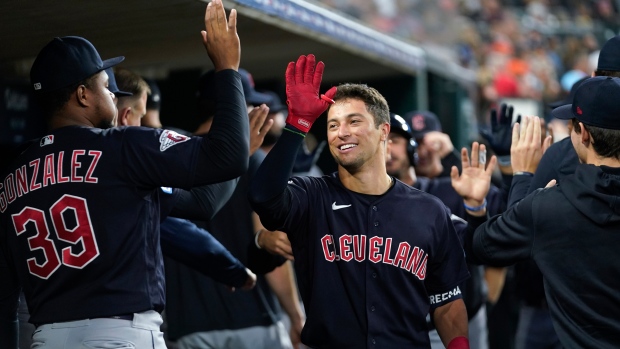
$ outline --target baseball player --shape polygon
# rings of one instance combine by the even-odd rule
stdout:
[[[580,161],[573,175],[565,176],[560,185],[538,190],[524,198],[501,215],[494,217],[477,229],[472,239],[473,253],[483,261],[507,265],[532,257],[543,274],[546,298],[556,332],[564,348],[618,348],[620,300],[617,291],[620,287],[620,267],[616,255],[619,248],[620,214],[619,198],[620,178],[620,103],[620,78],[594,77],[583,82],[576,91],[572,104],[555,109],[552,116],[572,122],[571,141]],[[524,120],[522,126],[514,128],[511,162],[515,171],[533,173],[550,139],[541,146],[538,118]]]
[[[163,267],[159,245],[159,206],[157,188],[163,186],[187,188],[235,178],[246,170],[248,161],[248,121],[238,74],[239,44],[236,28],[236,11],[232,11],[228,22],[220,0],[207,5],[203,42],[216,68],[220,95],[224,107],[219,109],[209,138],[187,137],[165,130],[147,130],[135,128],[109,129],[116,115],[113,96],[107,88],[107,75],[103,70],[122,61],[123,56],[103,61],[92,44],[81,37],[55,38],[41,50],[31,69],[31,81],[43,110],[49,118],[50,133],[20,154],[4,175],[0,192],[0,243],[5,257],[0,263],[6,263],[15,271],[18,279],[11,277],[3,283],[2,290],[21,285],[25,292],[31,315],[30,321],[37,326],[32,345],[59,348],[73,348],[81,346],[108,346],[110,342],[131,344],[140,348],[165,348],[159,326],[164,299]]]
[[[287,102],[289,110],[285,131],[259,168],[251,186],[250,198],[265,227],[270,230],[280,230],[287,233],[292,244],[299,287],[307,313],[307,320],[302,333],[302,343],[314,348],[391,348],[404,347],[429,348],[426,314],[431,312],[443,341],[448,348],[469,348],[467,337],[467,316],[458,285],[469,276],[462,249],[446,208],[437,198],[414,189],[387,175],[385,165],[386,147],[390,126],[388,106],[384,98],[375,90],[364,85],[344,84],[318,97],[324,66],[322,61],[315,65],[315,56],[308,55],[288,64],[286,75]],[[327,126],[329,149],[338,164],[338,172],[324,177],[295,177],[288,179],[298,148],[314,122],[329,106]]]

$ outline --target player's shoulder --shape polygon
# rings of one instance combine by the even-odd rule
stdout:
[[[306,188],[320,188],[324,187],[337,186],[342,187],[336,171],[334,173],[318,177],[312,176],[294,176],[289,179],[288,184],[291,185],[291,184],[305,187]]]

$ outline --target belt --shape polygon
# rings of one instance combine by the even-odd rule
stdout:
[[[134,315],[135,314],[125,314],[121,315],[119,315],[113,316],[105,317],[103,318],[119,319],[124,320],[133,321]]]
[[[109,316],[105,317],[93,318],[94,319],[117,319],[124,320],[133,321],[134,315],[135,314],[125,314],[121,315]],[[45,324],[41,324],[37,323],[38,324],[32,324],[36,327],[35,328]]]

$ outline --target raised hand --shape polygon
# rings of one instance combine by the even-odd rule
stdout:
[[[287,67],[285,75],[286,81],[287,104],[289,113],[286,122],[290,125],[303,132],[307,133],[315,121],[327,108],[333,101],[332,99],[336,92],[336,87],[333,87],[320,97],[319,92],[324,69],[324,62],[315,63],[315,56],[311,54],[307,56],[300,56],[296,62],[290,62]]]
[[[493,155],[487,163],[486,158],[486,146],[475,141],[472,145],[471,155],[470,159],[466,148],[462,148],[461,152],[462,166],[462,173],[459,177],[457,166],[453,166],[450,173],[452,185],[456,192],[462,197],[467,206],[476,207],[483,205],[486,196],[487,196],[490,186],[492,174],[497,162],[497,158]]]
[[[511,105],[502,104],[498,110],[493,109],[490,116],[491,122],[491,130],[481,128],[480,133],[486,140],[493,151],[496,155],[501,157],[504,156],[508,157],[510,155],[511,137],[511,128],[514,109]],[[519,115],[516,122],[520,121],[521,116]]]
[[[250,132],[250,155],[254,154],[254,153],[262,144],[265,136],[269,130],[270,130],[274,123],[274,119],[267,119],[269,112],[269,108],[263,104],[253,109],[249,112]]]
[[[225,10],[221,0],[214,0],[208,3],[205,15],[205,30],[201,31],[203,42],[208,54],[214,65],[215,71],[227,69],[238,70],[240,62],[240,43],[236,28],[237,20],[237,13],[235,9],[231,10],[229,19],[227,21]]]
[[[542,142],[541,139],[542,129],[539,117],[531,116],[526,116],[523,120],[521,124],[517,123],[514,125],[512,133],[511,158],[511,165],[514,173],[521,172],[525,172],[534,173],[546,149],[551,145],[552,137],[547,135]]]

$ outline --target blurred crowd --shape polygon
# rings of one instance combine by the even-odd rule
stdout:
[[[387,0],[366,1],[362,0],[325,0],[320,3],[336,8],[382,32],[394,35],[450,58],[461,65],[478,71],[482,110],[502,98],[527,98],[542,102],[549,102],[567,94],[573,83],[595,69],[600,45],[606,40],[620,32],[620,2],[612,0],[592,0],[586,1],[564,0],[443,0],[439,1]]]

